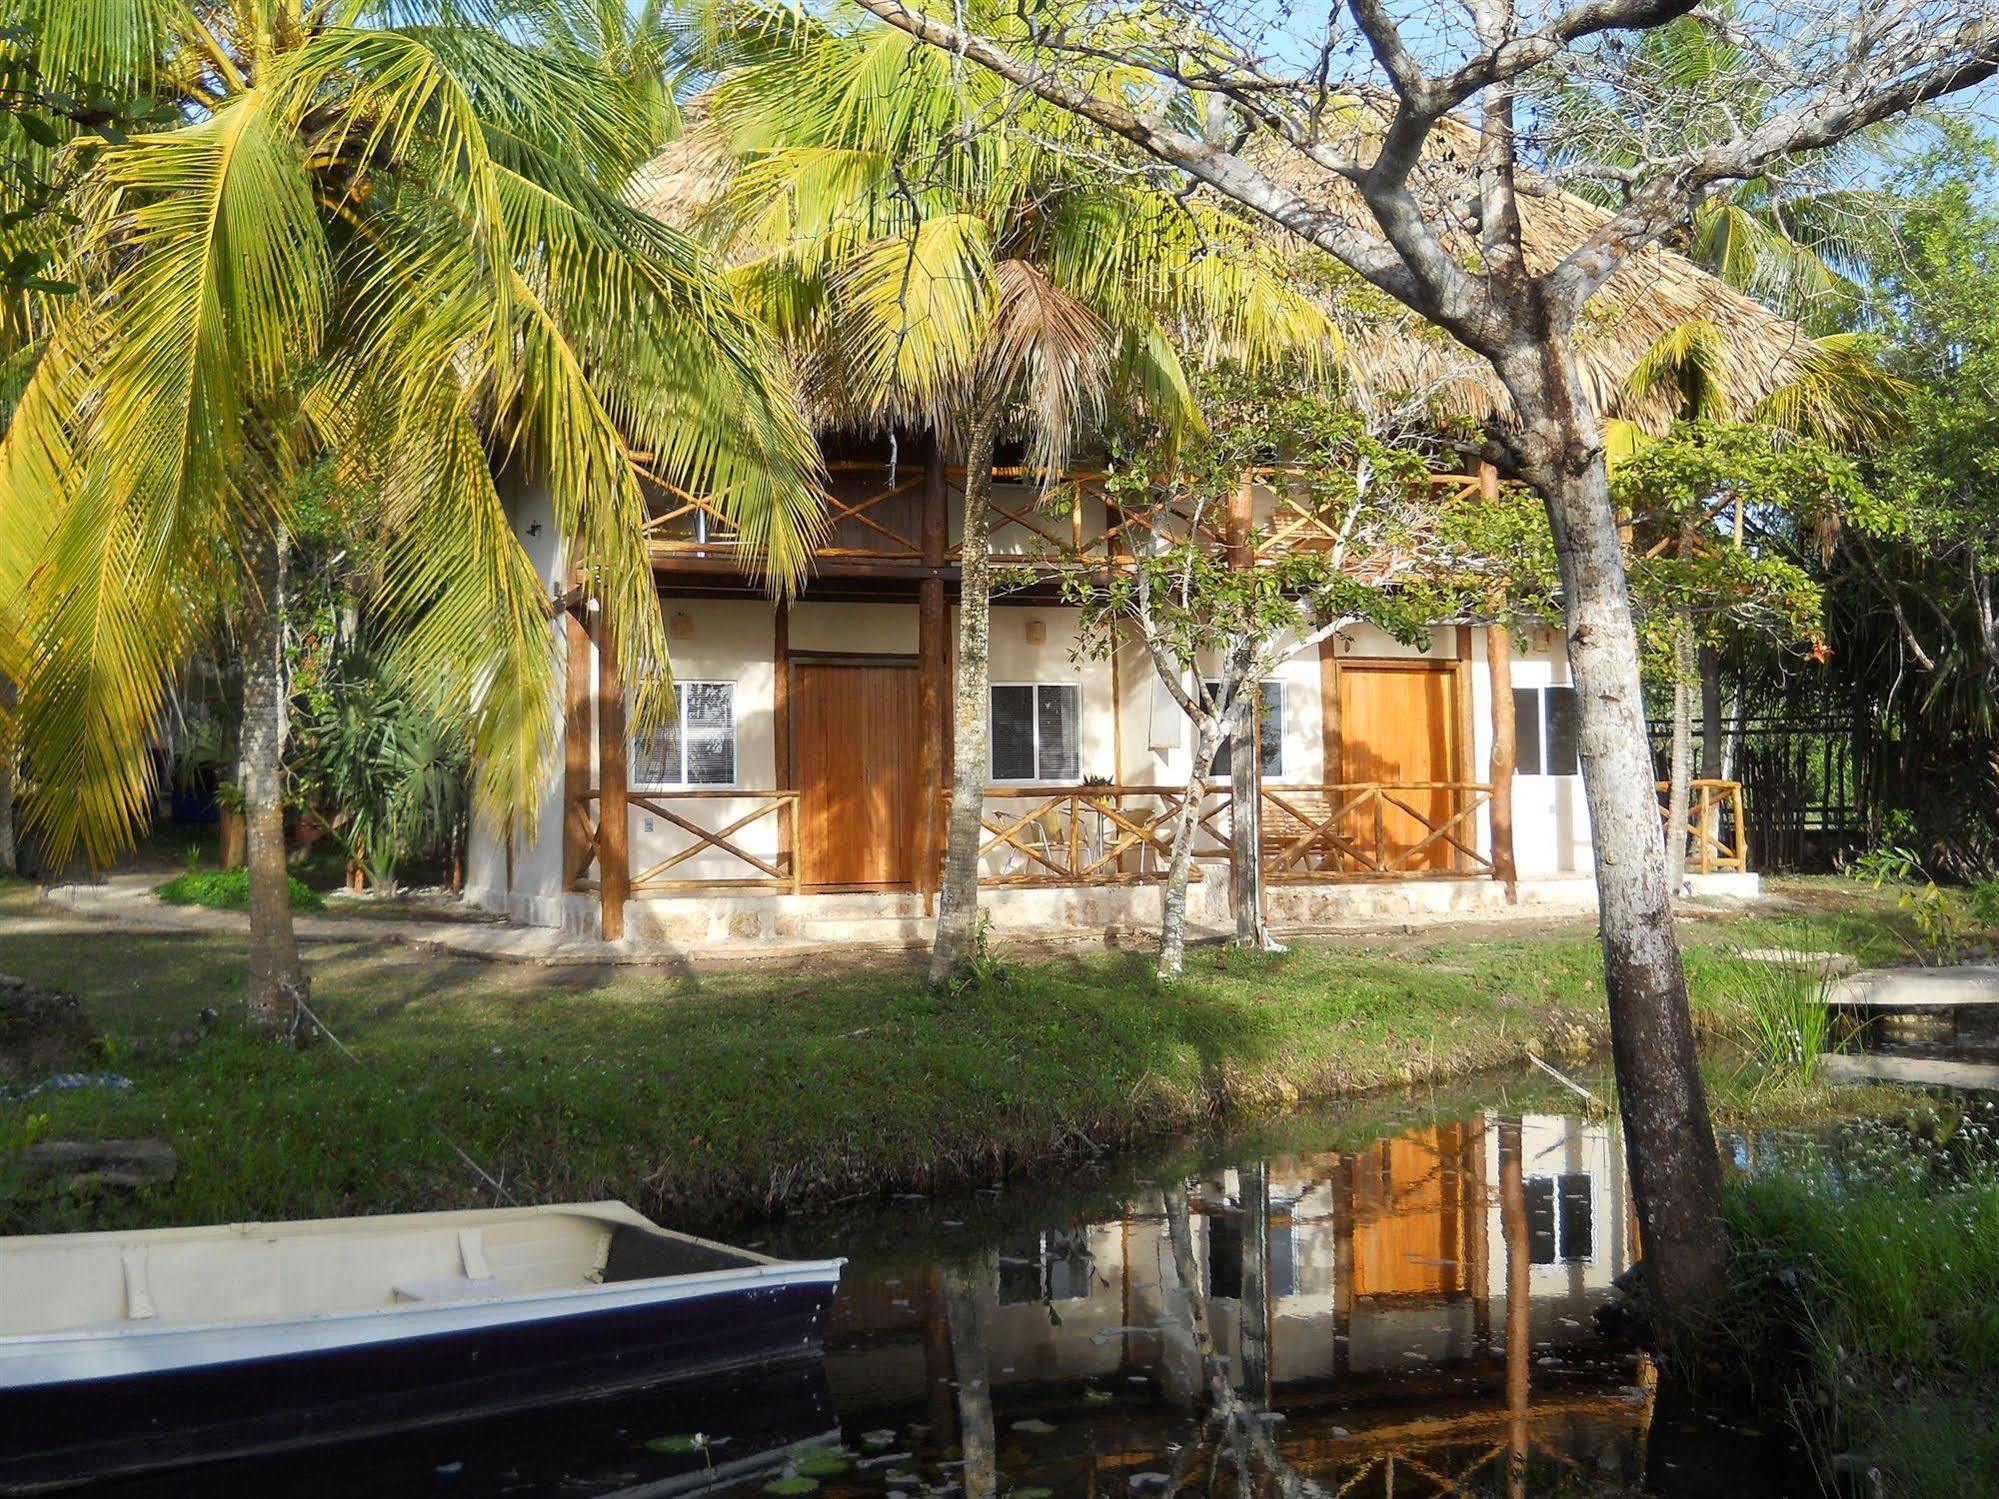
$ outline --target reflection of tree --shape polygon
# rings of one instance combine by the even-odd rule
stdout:
[[[1169,1235],[1176,1274],[1184,1293],[1190,1333],[1199,1358],[1208,1404],[1198,1441],[1186,1443],[1175,1453],[1166,1492],[1171,1496],[1187,1488],[1205,1459],[1211,1493],[1221,1473],[1233,1470],[1239,1496],[1267,1494],[1288,1499],[1331,1499],[1326,1489],[1296,1471],[1281,1455],[1260,1413],[1230,1382],[1227,1360],[1215,1348],[1207,1304],[1193,1249],[1190,1209],[1185,1185],[1170,1186],[1164,1193]],[[1263,1213],[1251,1215],[1250,1173],[1244,1173],[1245,1240],[1251,1231],[1250,1216],[1260,1218],[1259,1237],[1267,1237],[1267,1168],[1255,1167]],[[1241,1308],[1245,1325],[1251,1314],[1249,1265],[1252,1258],[1246,1242],[1244,1289]],[[1259,1293],[1256,1316],[1264,1317],[1268,1299]],[[1268,1279],[1259,1272],[1259,1284]]]
[[[955,1377],[965,1499],[995,1499],[997,1484],[995,1425],[989,1371],[986,1292],[997,1283],[997,1252],[988,1250],[971,1270],[954,1266],[941,1271],[951,1356]]]
[[[1258,1410],[1268,1409],[1271,1397],[1270,1328],[1270,1201],[1268,1164],[1260,1161],[1239,1169],[1242,1234],[1242,1259],[1238,1341],[1242,1367],[1241,1389],[1245,1398]]]

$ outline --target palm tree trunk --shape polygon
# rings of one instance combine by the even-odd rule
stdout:
[[[1654,771],[1644,717],[1636,631],[1597,420],[1581,384],[1573,346],[1553,331],[1501,364],[1517,411],[1537,413],[1516,441],[1521,469],[1543,498],[1560,561],[1568,652],[1578,696],[1580,750],[1592,837],[1614,1067],[1650,1284],[1669,1332],[1701,1326],[1720,1301],[1727,1256],[1720,1163],[1698,1065],[1664,861]]]
[[[0,725],[0,879],[14,875],[19,868],[14,807],[16,788],[17,751],[11,734],[4,725]],[[15,689],[11,680],[0,676],[0,711],[10,715],[16,703]]]
[[[983,830],[983,805],[988,781],[991,558],[989,552],[991,469],[1001,418],[1000,403],[987,400],[968,415],[957,660],[955,665],[953,772],[949,822],[929,980],[934,986],[943,984],[973,957],[978,935],[978,859]]]
[[[1664,828],[1668,891],[1676,897],[1684,887],[1688,845],[1691,769],[1693,751],[1692,718],[1694,651],[1692,624],[1683,611],[1674,623],[1673,648],[1673,714],[1670,753],[1668,807]]]
[[[241,632],[244,655],[240,778],[245,826],[249,892],[250,946],[245,998],[248,1021],[267,1036],[295,1040],[303,1034],[301,1007],[310,990],[299,959],[290,906],[283,819],[283,756],[288,723],[288,696],[283,650],[286,541],[281,532],[271,528],[254,533],[244,547],[249,586]]]

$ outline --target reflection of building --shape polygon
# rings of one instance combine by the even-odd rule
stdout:
[[[1290,1461],[1386,1462],[1420,1400],[1424,1422],[1408,1438],[1466,1445],[1465,1462],[1573,1451],[1626,1468],[1645,1412],[1615,1396],[1629,1369],[1603,1389],[1565,1377],[1560,1392],[1531,1397],[1528,1365],[1590,1341],[1590,1314],[1631,1260],[1632,1240],[1620,1144],[1608,1127],[1561,1116],[1477,1117],[1380,1140],[1357,1152],[1331,1152],[1225,1169],[1187,1186],[1194,1286],[1183,1283],[1171,1242],[1167,1196],[1155,1191],[1118,1221],[1032,1235],[1002,1248],[984,1297],[992,1381],[999,1396],[1070,1382],[1162,1395],[1181,1408],[1203,1399],[1202,1327],[1248,1400],[1269,1399],[1289,1416],[1281,1445]],[[830,1379],[845,1409],[917,1402],[948,1370],[924,1324],[940,1315],[940,1300],[916,1286],[887,1295],[858,1282],[836,1315],[827,1353]],[[1314,1435],[1313,1412],[1341,1437]]]

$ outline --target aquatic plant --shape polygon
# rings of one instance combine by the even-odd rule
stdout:
[[[1820,1076],[1824,1052],[1835,1048],[1829,999],[1830,974],[1805,951],[1797,951],[1795,961],[1749,964],[1743,978],[1745,1006],[1744,1032],[1748,1045],[1772,1073],[1812,1083]]]

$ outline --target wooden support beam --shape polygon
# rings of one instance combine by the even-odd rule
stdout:
[[[776,789],[786,792],[795,789],[791,736],[789,649],[789,601],[780,598],[774,609],[772,660],[773,674],[773,718],[774,782]],[[778,813],[777,836],[778,865],[789,870],[795,888],[798,868],[798,856],[795,844],[796,805],[793,801]]]
[[[1509,904],[1518,901],[1518,882],[1514,834],[1514,781],[1517,764],[1517,732],[1511,678],[1512,642],[1509,628],[1497,622],[1488,627],[1486,645],[1491,697],[1493,736],[1486,779],[1491,787],[1490,821],[1492,838],[1491,861],[1494,877],[1504,883]],[[1478,474],[1481,499],[1497,500],[1499,485],[1497,469],[1489,462],[1480,462]]]
[[[1462,781],[1470,782],[1476,779],[1475,761],[1476,747],[1474,696],[1472,678],[1474,663],[1473,630],[1466,624],[1455,627],[1454,665],[1452,669],[1453,703],[1453,774]],[[1461,852],[1454,862],[1461,873],[1470,867]],[[1452,811],[1463,812],[1465,803],[1460,802]]]
[[[604,941],[620,941],[624,934],[625,907],[630,887],[626,714],[621,679],[617,663],[614,626],[601,608],[598,614],[598,716],[599,804],[598,854],[601,903],[600,934]]]
[[[950,763],[950,646],[944,582],[941,572],[925,577],[919,586],[918,655],[919,792],[924,810],[919,819],[916,886],[925,899],[926,914],[932,914],[941,877],[946,811],[943,795]],[[933,434],[927,449],[920,530],[922,556],[927,567],[940,569],[948,543],[948,486],[941,441]]]
[[[591,640],[579,607],[560,616],[565,646],[564,745],[562,889],[582,875],[591,855],[585,845],[584,801],[592,786],[593,710]],[[580,568],[570,591],[580,594],[584,586]]]
[[[1493,735],[1486,779],[1492,787],[1490,813],[1493,875],[1505,884],[1509,903],[1517,901],[1518,885],[1514,835],[1513,795],[1517,756],[1517,732],[1511,676],[1512,640],[1507,626],[1495,623],[1487,629],[1487,649]]]
[[[1323,783],[1338,785],[1346,782],[1341,700],[1336,636],[1329,636],[1318,646],[1321,690]]]

